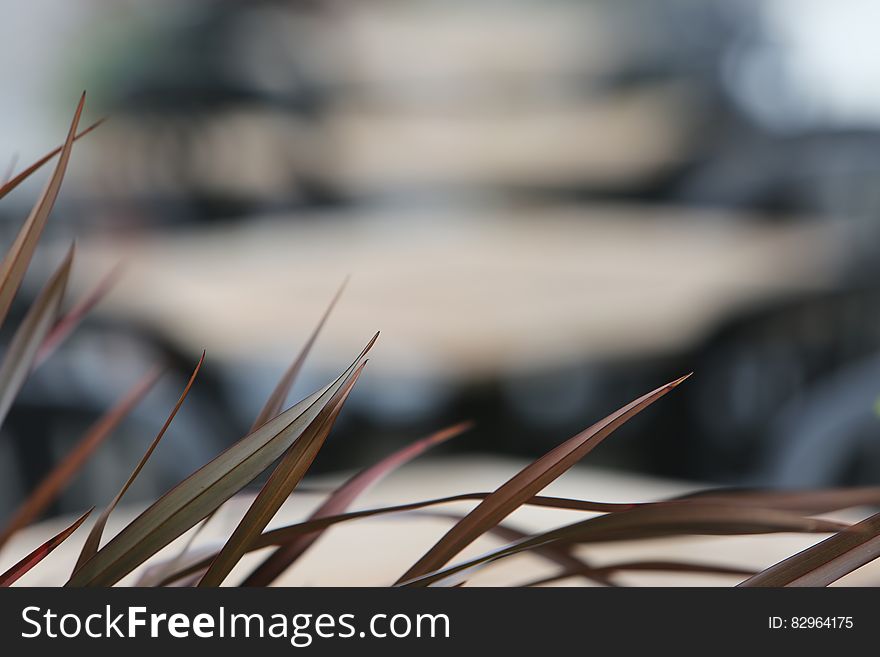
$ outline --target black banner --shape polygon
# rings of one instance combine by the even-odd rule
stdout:
[[[257,649],[260,656],[296,653],[341,654],[378,650],[385,654],[450,654],[449,650],[476,649],[513,651],[517,656],[545,650],[568,651],[613,646],[617,649],[674,649],[679,654],[710,654],[720,648],[748,650],[840,648],[876,643],[878,599],[873,589],[634,589],[592,588],[550,589],[344,589],[318,588],[261,589],[134,589],[84,590],[11,588],[0,591],[0,644],[7,655],[25,655],[29,650],[76,649],[76,654],[117,655],[134,646],[176,650],[191,649]]]

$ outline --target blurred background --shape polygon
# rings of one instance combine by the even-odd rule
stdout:
[[[157,1],[1,0],[0,169],[19,170],[61,142],[80,90],[88,89],[86,125],[104,115],[110,120],[75,146],[72,165],[30,277],[17,302],[18,317],[75,236],[78,249],[73,299],[122,262],[123,278],[86,324],[31,378],[0,436],[0,511],[7,512],[104,410],[157,361],[169,363],[169,373],[65,495],[63,511],[109,498],[162,422],[203,348],[209,353],[199,382],[135,493],[145,497],[161,492],[243,434],[347,275],[351,278],[294,392],[302,397],[345,368],[376,329],[383,332],[369,365],[315,468],[318,472],[354,468],[449,422],[473,418],[478,426],[446,451],[536,456],[646,391],[692,370],[695,377],[627,425],[590,457],[592,463],[656,475],[732,485],[820,486],[880,480],[880,85],[880,5],[869,0],[666,0],[373,0]],[[0,203],[0,229],[9,244],[47,177],[43,171]]]

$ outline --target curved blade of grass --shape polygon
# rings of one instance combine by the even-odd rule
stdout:
[[[0,576],[0,587],[8,587],[40,562],[69,537],[86,519],[90,514],[93,509],[91,509],[81,516],[71,525],[41,545],[12,567]]]
[[[281,410],[317,338],[344,290],[348,280],[346,279],[335,294],[317,325],[295,359],[281,378],[262,409],[258,414],[251,428],[252,432],[276,416]]]
[[[34,366],[34,361],[41,344],[55,322],[63,299],[72,266],[74,251],[72,246],[65,259],[44,287],[28,311],[12,340],[0,366],[0,425],[2,425],[20,390]]]
[[[756,507],[796,511],[810,515],[823,514],[854,507],[880,504],[880,486],[866,486],[863,487],[811,490],[763,490],[741,489],[737,490],[717,489],[696,492],[673,498],[668,502],[693,502],[719,504],[726,503]]]
[[[43,341],[36,355],[34,368],[39,367],[77,327],[85,317],[107,294],[118,280],[121,265],[118,265],[99,281],[95,288],[60,318]]]
[[[365,366],[365,361],[335,394],[305,431],[287,450],[231,535],[198,583],[198,587],[220,586],[247,550],[253,539],[259,536],[307,472],[327,438],[347,398]]]
[[[460,494],[392,506],[368,509],[311,519],[266,532],[255,542],[256,549],[282,545],[304,534],[309,534],[341,522],[377,516],[417,510],[439,505],[465,501],[481,501],[489,497],[492,493],[486,492]],[[543,496],[535,496],[525,502],[524,505],[576,511],[595,512],[607,504],[572,499]],[[632,505],[619,505],[626,506],[632,509]]]
[[[683,382],[689,374],[656,389],[625,406],[552,450],[525,468],[499,488],[445,534],[429,551],[401,576],[398,582],[410,579],[440,568],[476,539],[569,469],[616,429],[645,408]]]
[[[166,432],[186,398],[204,362],[205,353],[204,350],[184,389],[160,430],[123,486],[97,519],[90,532],[83,546],[73,570],[77,570],[98,551],[105,526],[111,514],[140,473]]]
[[[29,166],[21,172],[13,177],[13,171],[11,167],[0,188],[0,200],[4,197],[60,152],[61,152],[64,146],[59,147],[48,153]],[[74,137],[74,142],[94,130],[106,120],[102,118],[91,125],[82,131]]]
[[[705,574],[729,576],[749,576],[754,574],[754,570],[742,568],[719,565],[670,561],[633,561],[606,565],[599,567],[593,567],[587,566],[583,569],[573,568],[566,568],[556,574],[528,582],[521,586],[526,587],[532,587],[541,586],[577,576],[609,576],[619,572],[664,572]]]
[[[193,547],[169,560],[156,563],[149,562],[140,573],[137,580],[133,586],[138,587],[181,586],[188,586],[189,578],[195,575],[200,579],[208,565],[218,553],[222,545],[215,542],[210,544]],[[177,571],[187,571],[182,576],[171,575]],[[188,571],[191,566],[198,566],[197,570]]]
[[[850,531],[839,533],[780,562],[751,577],[739,585],[743,587],[765,587],[826,586],[872,561],[880,557],[880,512],[852,526]]]
[[[283,545],[303,535],[310,534],[335,524],[371,517],[417,510],[450,503],[486,499],[491,493],[479,492],[462,494],[398,505],[344,513],[338,515],[313,519],[279,528],[264,533],[254,542],[249,551],[275,546]],[[542,496],[536,496],[525,502],[526,505],[575,511],[598,512],[614,512],[618,513],[643,508],[659,508],[670,504],[669,502],[625,503],[610,503]],[[168,575],[162,583],[166,584],[194,571],[188,570]],[[204,569],[210,562],[209,558],[195,564],[196,569]],[[709,507],[728,506],[727,502],[722,501]],[[840,526],[831,524],[826,531]],[[744,513],[748,514],[748,507],[744,507]],[[807,526],[813,526],[807,518]],[[821,527],[815,531],[824,531]]]
[[[85,93],[83,93],[74,115],[69,132],[55,169],[40,197],[26,220],[14,242],[0,264],[0,326],[2,326],[15,295],[19,288],[58,194],[70,156],[76,130],[84,105]]]
[[[562,567],[562,573],[571,573],[567,577],[581,575],[587,579],[603,585],[611,585],[610,581],[597,569],[576,556],[565,546],[549,543],[545,545],[536,547],[534,551],[540,556]],[[495,536],[508,543],[512,543],[528,539],[530,534],[506,524],[499,524],[489,530],[487,534]],[[419,515],[460,521],[463,515],[439,512],[423,512]],[[466,580],[462,579],[453,585],[464,584]],[[565,577],[558,577],[563,580]]]
[[[766,509],[704,504],[697,506],[646,506],[629,511],[590,518],[545,534],[553,540],[579,544],[601,542],[648,539],[683,534],[714,535],[775,533],[784,531],[813,533],[849,530],[850,525],[836,521],[806,517],[791,512]]]
[[[157,368],[147,374],[112,408],[103,415],[86,433],[61,462],[49,473],[16,511],[0,533],[0,548],[18,530],[34,521],[53,502],[60,492],[82,467],[97,448],[106,440],[122,421],[152,388],[161,374],[161,370]]]
[[[356,511],[304,521],[265,532],[258,537],[248,549],[249,552],[268,547],[278,547],[286,544],[303,535],[310,534],[336,524],[371,517],[406,512],[444,504],[467,501],[482,501],[493,493],[477,492],[444,497],[404,504]],[[526,501],[525,505],[553,508],[565,510],[595,512],[612,510],[619,511],[635,507],[630,504],[619,504],[585,501],[566,498],[536,496]],[[191,568],[170,574],[160,584],[167,584],[198,570],[206,568],[210,564],[211,558],[197,563]]]
[[[464,422],[444,429],[404,447],[351,477],[336,490],[310,515],[309,520],[341,514],[361,495],[370,487],[395,470],[432,447],[461,434],[473,425],[469,422]],[[323,529],[310,534],[299,536],[289,544],[277,549],[244,580],[243,586],[267,586],[298,559],[320,537]]]
[[[491,494],[486,492],[462,494],[398,505],[351,512],[304,521],[265,532],[249,547],[248,552],[268,547],[276,547],[284,545],[303,535],[311,534],[336,524],[371,517],[413,511],[433,506],[465,501],[483,500]],[[605,507],[607,503],[596,503],[571,499],[536,496],[525,503],[530,505],[567,510],[595,511],[597,507]],[[190,568],[176,572],[169,568],[167,577],[160,581],[159,585],[165,585],[198,570],[206,568],[216,554],[195,564]],[[618,505],[628,507],[632,505]]]
[[[305,399],[243,438],[168,492],[124,528],[77,571],[67,583],[71,586],[110,586],[128,574],[151,556],[199,522],[254,479],[286,451],[289,446],[303,433],[337,392],[350,378],[377,338],[377,333],[349,368],[329,386]]]
[[[690,506],[648,507],[615,514],[608,514],[533,535],[527,539],[490,552],[478,557],[396,584],[403,586],[427,586],[441,583],[448,578],[466,571],[468,576],[483,566],[496,561],[549,543],[558,542],[566,545],[651,539],[685,535],[733,535],[789,532],[820,533],[850,530],[850,526],[840,522],[803,517],[790,512],[706,504]]]

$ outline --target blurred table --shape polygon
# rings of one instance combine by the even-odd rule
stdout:
[[[376,329],[383,331],[370,365],[372,376],[437,377],[458,380],[497,375],[522,368],[610,358],[661,355],[690,346],[719,322],[754,303],[831,286],[835,270],[835,242],[828,224],[804,222],[767,223],[746,215],[676,208],[626,206],[524,205],[515,207],[479,206],[462,209],[369,209],[247,219],[233,225],[121,237],[88,238],[80,241],[75,285],[80,291],[119,261],[125,262],[124,278],[98,311],[158,328],[196,354],[206,347],[210,357],[242,362],[286,362],[310,332],[344,278],[350,273],[350,284],[321,337],[312,361],[323,371],[334,371],[350,360]]]

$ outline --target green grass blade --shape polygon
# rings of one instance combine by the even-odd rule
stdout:
[[[297,440],[289,447],[230,537],[198,583],[199,587],[219,586],[246,552],[250,545],[262,532],[305,475],[327,438],[344,404],[366,363],[364,362],[354,372]]]
[[[71,586],[110,586],[124,577],[151,556],[199,522],[254,479],[284,453],[287,449],[307,428],[356,369],[376,339],[377,334],[347,370],[328,387],[297,404],[236,443],[164,495],[115,536],[76,572],[67,584]]]
[[[167,431],[170,425],[186,398],[204,362],[206,352],[203,352],[184,389],[163,425],[131,474],[120,490],[103,511],[94,524],[83,546],[73,570],[78,570],[85,562],[96,554],[99,548],[105,526],[111,514],[138,476]]]

